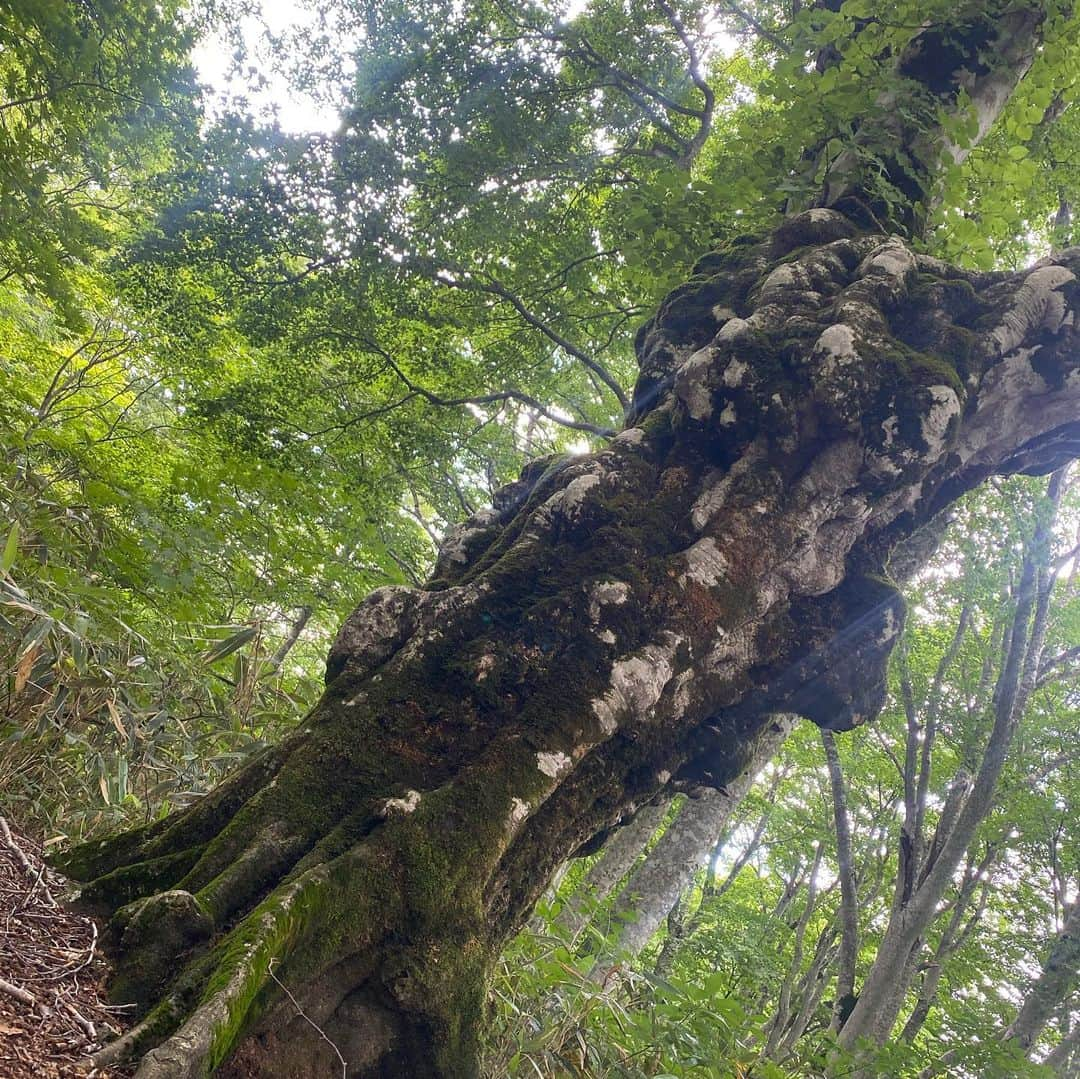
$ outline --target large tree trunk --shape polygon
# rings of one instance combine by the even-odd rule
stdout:
[[[638,336],[639,379],[626,429],[601,452],[537,468],[451,538],[427,587],[379,589],[348,619],[330,656],[327,694],[294,734],[189,809],[139,831],[71,851],[63,864],[110,923],[118,994],[150,1010],[111,1054],[143,1056],[138,1079],[203,1075],[237,1051],[239,1072],[267,1075],[341,1075],[358,1076],[473,1075],[487,968],[557,866],[595,835],[671,784],[728,783],[775,712],[791,711],[835,727],[862,722],[882,701],[884,664],[901,625],[902,603],[887,577],[890,553],[964,492],[992,473],[1052,470],[1080,451],[1080,359],[1076,323],[1080,250],[1021,274],[974,274],[951,268],[881,231],[880,186],[859,171],[887,168],[893,192],[911,192],[910,224],[942,161],[961,159],[948,120],[973,115],[985,132],[1034,57],[1045,9],[1032,5],[969,5],[955,27],[915,30],[911,50],[897,52],[895,103],[857,133],[871,151],[881,138],[902,152],[840,154],[827,173],[823,202],[763,237],[748,237],[706,257]],[[910,130],[909,117],[934,115],[943,126]]]
[[[504,940],[523,920],[554,869],[592,836],[674,781],[723,784],[736,776],[774,712],[794,711],[837,727],[861,722],[880,705],[885,661],[903,617],[899,596],[885,578],[889,551],[987,474],[1055,469],[1080,446],[1080,353],[1074,321],[1080,251],[1018,275],[964,273],[912,252],[899,238],[862,233],[841,213],[818,209],[789,220],[774,234],[709,255],[639,336],[641,374],[629,427],[605,450],[526,474],[520,486],[454,536],[426,589],[385,588],[371,595],[346,623],[331,653],[327,694],[296,732],[189,809],[134,833],[77,848],[63,862],[90,904],[111,915],[118,995],[154,1007],[115,1053],[144,1054],[140,1078],[200,1075],[239,1048],[246,1066],[267,1075],[340,1073],[333,1040],[353,1075],[472,1075],[487,967]]]

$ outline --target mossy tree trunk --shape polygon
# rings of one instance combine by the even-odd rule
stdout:
[[[857,132],[862,149],[882,141],[909,154],[841,154],[827,170],[821,206],[705,257],[638,336],[640,375],[625,430],[602,452],[532,468],[451,538],[427,587],[374,592],[347,621],[330,655],[326,696],[293,734],[192,807],[143,830],[75,849],[62,860],[88,902],[110,918],[117,995],[140,1003],[144,1020],[104,1055],[140,1057],[139,1079],[202,1075],[232,1058],[240,1074],[321,1076],[389,1076],[473,1075],[488,965],[561,862],[666,788],[725,783],[737,776],[776,712],[795,712],[830,726],[853,725],[872,715],[884,695],[883,667],[901,626],[902,605],[888,572],[909,572],[930,549],[916,538],[958,496],[991,474],[1053,470],[1080,451],[1080,355],[1076,326],[1080,250],[1016,275],[967,273],[921,255],[877,225],[884,217],[858,170],[891,161],[893,190],[912,192],[893,220],[914,228],[940,165],[965,155],[947,133],[949,120],[974,115],[982,135],[1036,55],[1044,6],[971,4],[955,27],[915,29],[910,50],[896,54],[894,106]],[[938,129],[904,127],[914,115],[938,117]]]
[[[912,252],[899,238],[862,232],[840,213],[820,208],[790,219],[774,234],[709,255],[639,336],[641,375],[628,428],[602,452],[536,468],[450,539],[428,587],[379,589],[348,619],[330,656],[326,696],[295,733],[189,809],[137,832],[77,848],[62,861],[89,903],[111,917],[117,995],[150,1007],[142,1022],[112,1053],[141,1056],[140,1078],[202,1075],[234,1054],[259,1075],[340,1074],[339,1050],[351,1075],[472,1075],[489,963],[561,862],[667,785],[721,784],[737,776],[776,712],[794,711],[833,727],[860,723],[882,700],[884,662],[901,626],[902,604],[888,577],[890,554],[902,545],[908,570],[919,546],[907,541],[957,497],[992,473],[1052,470],[1080,449],[1080,353],[1075,325],[1080,251],[1019,275],[964,273]]]

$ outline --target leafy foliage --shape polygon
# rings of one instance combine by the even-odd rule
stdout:
[[[0,85],[4,96],[0,115],[0,273],[56,300],[65,317],[80,322],[84,313],[68,275],[73,263],[94,259],[137,219],[142,183],[175,162],[178,135],[190,130],[194,115],[194,86],[188,55],[202,18],[179,3],[125,3],[114,0],[75,5],[58,0],[15,0],[0,13]]]

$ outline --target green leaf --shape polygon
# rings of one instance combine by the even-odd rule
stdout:
[[[18,551],[20,532],[19,521],[14,521],[7,537],[0,560],[0,572],[7,573],[14,564]]]
[[[217,643],[203,653],[200,658],[204,663],[209,664],[226,657],[230,655],[249,642],[255,637],[258,631],[256,626],[248,626],[241,629],[236,633]]]

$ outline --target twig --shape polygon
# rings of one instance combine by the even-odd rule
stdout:
[[[725,6],[727,11],[743,22],[756,34],[779,50],[782,54],[787,55],[791,53],[791,45],[776,34],[768,29],[748,12],[734,3],[728,2]]]
[[[96,923],[90,920],[90,926],[92,937],[85,956],[75,967],[62,969],[53,977],[60,978],[67,978],[81,971],[88,966],[94,959],[96,952],[96,946],[98,938],[98,932]]]
[[[64,1000],[62,1003],[65,1009],[91,1042],[97,1042],[97,1033],[94,1024],[79,1013],[75,1007],[68,1001]]]
[[[0,816],[0,836],[3,840],[5,845],[12,853],[18,863],[32,880],[36,874],[28,858],[14,839],[7,821],[4,817]]]
[[[35,874],[32,870],[28,871],[33,877],[30,890],[23,898],[18,910],[23,911],[27,910],[40,887],[42,891],[45,904],[49,907],[55,908],[56,902],[47,884],[42,888],[47,866],[43,862]]]
[[[305,1013],[292,993],[275,975],[273,969],[273,959],[268,966],[268,974],[284,993],[295,1008],[299,1016],[305,1020],[333,1050],[342,1066],[342,1079],[347,1079],[348,1065],[335,1043],[331,1040],[322,1028],[317,1024]]]
[[[31,1007],[37,1007],[39,1003],[36,997],[30,992],[3,979],[0,979],[0,991]]]
[[[70,1074],[98,1049],[103,1032],[118,1033],[114,1010],[99,998],[100,957],[97,951],[98,931],[92,920],[66,910],[55,900],[62,883],[42,859],[39,847],[0,818],[0,969],[6,977],[0,981],[0,996],[19,1003],[11,1017],[25,1037],[19,1042],[28,1059],[64,1065],[57,1074]],[[79,972],[89,969],[95,976],[80,983]]]

